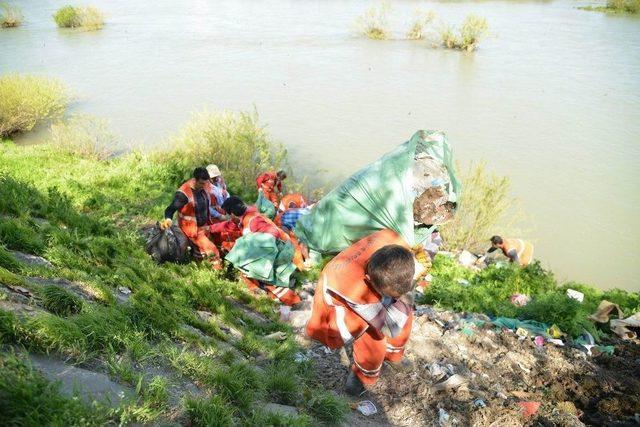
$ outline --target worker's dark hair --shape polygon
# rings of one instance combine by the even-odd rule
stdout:
[[[414,260],[411,251],[399,245],[387,245],[377,250],[371,257],[366,266],[366,272],[369,276],[372,283],[379,290],[392,289],[401,294],[405,294],[411,290],[413,285],[413,278],[415,270]]]
[[[221,207],[226,213],[231,214],[238,216],[244,215],[247,209],[246,205],[241,198],[235,196],[231,196],[223,202]]]
[[[287,175],[286,171],[283,169],[279,169],[281,170],[278,170],[276,175],[281,179],[286,179]]]
[[[503,240],[500,236],[494,235],[490,240],[492,244],[502,244],[503,242]]]
[[[193,173],[193,177],[197,180],[209,180],[210,176],[206,168],[202,167],[198,167],[194,169]]]

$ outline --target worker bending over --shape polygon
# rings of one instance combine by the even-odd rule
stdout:
[[[533,245],[529,242],[521,239],[503,238],[496,235],[490,239],[492,247],[486,252],[491,253],[498,249],[502,251],[505,256],[509,258],[510,262],[524,266],[528,265],[532,262],[534,249]]]
[[[197,260],[205,259],[211,262],[215,269],[221,269],[222,266],[218,250],[214,244],[209,238],[210,234],[209,227],[211,223],[210,209],[212,192],[209,174],[205,168],[199,167],[193,171],[193,177],[181,185],[175,193],[173,201],[165,210],[165,219],[160,222],[160,228],[165,230],[171,226],[174,213],[178,210],[178,224],[181,230],[190,241],[194,250],[194,255]]]
[[[272,202],[276,210],[279,208],[279,200],[282,195],[283,188],[282,186],[283,182],[287,177],[285,170],[279,170],[277,173],[273,171],[268,171],[263,173],[257,177],[256,182],[258,190],[262,192],[265,198]]]
[[[400,299],[412,290],[415,267],[413,255],[407,243],[394,231],[386,229],[374,233],[362,239],[340,253],[324,267],[316,288],[311,316],[306,329],[308,335],[333,349],[341,347],[353,340],[353,360],[352,369],[346,383],[346,391],[353,395],[361,395],[368,386],[374,384],[379,376],[383,362],[387,360],[393,363],[399,363],[403,357],[405,345],[409,338],[413,318],[411,305]]]

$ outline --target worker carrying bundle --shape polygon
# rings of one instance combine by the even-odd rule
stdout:
[[[325,266],[319,278],[314,297],[312,313],[306,329],[308,336],[334,349],[353,341],[353,365],[345,387],[348,393],[358,395],[365,391],[365,387],[374,384],[379,376],[384,360],[399,364],[403,356],[404,347],[410,336],[413,314],[410,300],[402,301],[412,289],[415,269],[414,258],[406,241],[394,231],[385,229],[367,236],[340,253]]]
[[[409,140],[375,162],[357,172],[317,203],[309,213],[300,217],[296,224],[295,233],[299,240],[311,250],[322,253],[337,253],[363,237],[382,229],[394,229],[411,247],[429,236],[434,227],[450,220],[455,212],[461,187],[456,176],[452,152],[443,133],[435,131],[418,131]]]
[[[297,249],[292,242],[290,236],[275,225],[272,221],[260,214],[255,207],[247,207],[243,201],[237,196],[231,196],[224,203],[222,207],[231,217],[230,221],[241,230],[242,237],[237,239],[225,259],[234,265],[242,274],[243,279],[250,289],[264,289],[272,298],[276,298],[286,305],[293,305],[300,302],[300,297],[290,288],[290,276],[297,269],[293,262]],[[221,223],[210,226],[213,233],[224,228],[228,228],[229,224]]]

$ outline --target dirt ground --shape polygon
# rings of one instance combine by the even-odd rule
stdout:
[[[352,401],[372,400],[379,413],[366,417],[355,412],[348,425],[429,426],[433,425],[488,426],[581,426],[627,426],[640,425],[640,342],[616,340],[606,343],[615,346],[614,355],[589,356],[581,349],[547,343],[538,348],[530,338],[520,340],[512,331],[500,330],[489,324],[479,327],[470,324],[469,320],[484,318],[477,315],[465,316],[457,313],[427,309],[427,313],[415,318],[411,339],[406,349],[407,366],[393,367],[385,363],[379,382],[368,393]],[[325,388],[342,391],[348,373],[350,349],[328,353],[322,345],[301,339],[307,346],[307,356],[315,360],[318,374],[317,379]],[[463,384],[452,390],[438,391],[436,385],[454,375],[458,375]],[[541,402],[536,414],[526,416],[518,402]]]

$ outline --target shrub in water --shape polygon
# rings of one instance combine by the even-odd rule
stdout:
[[[481,37],[486,34],[488,27],[486,19],[474,15],[470,15],[465,18],[457,33],[451,26],[445,26],[441,31],[441,37],[443,45],[447,48],[471,51],[475,50]]]
[[[81,27],[86,30],[91,31],[97,30],[101,29],[104,25],[104,15],[97,8],[90,6],[80,8],[79,13]]]
[[[62,316],[66,316],[79,313],[82,309],[83,305],[83,301],[78,297],[72,293],[62,288],[52,285],[48,285],[43,288],[41,294],[44,308],[53,313]]]
[[[65,87],[57,80],[48,78],[13,74],[0,77],[0,137],[5,137],[17,132],[29,131],[40,121],[56,118],[62,115],[70,99],[66,92]]]
[[[378,7],[372,7],[364,13],[365,14],[358,18],[356,25],[360,34],[368,38],[376,40],[384,40],[388,38],[389,34],[387,26],[387,17],[390,10],[390,5],[388,2],[384,2]]]
[[[1,11],[0,18],[0,25],[4,28],[18,27],[21,23],[23,18],[20,8],[18,6],[6,4],[1,4],[0,7]]]
[[[433,21],[435,17],[435,13],[433,11],[425,12],[418,11],[414,14],[416,15],[413,23],[410,29],[407,34],[407,39],[412,40],[420,40],[424,38],[424,30],[427,25]]]
[[[81,25],[80,21],[80,17],[78,12],[78,8],[68,5],[57,10],[53,17],[58,27],[63,28],[75,28]]]

